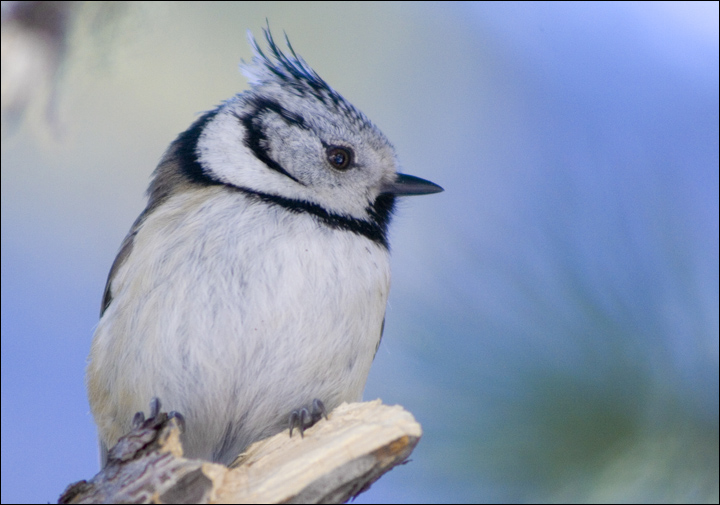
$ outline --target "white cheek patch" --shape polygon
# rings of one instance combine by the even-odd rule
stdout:
[[[198,141],[196,150],[199,160],[205,171],[215,178],[225,183],[243,187],[252,187],[258,184],[262,185],[267,176],[267,167],[259,160],[255,156],[245,144],[245,130],[239,119],[230,114],[226,110],[222,110],[208,123]]]
[[[309,190],[278,171],[272,169],[256,157],[255,153],[245,144],[245,127],[232,111],[231,107],[225,107],[207,124],[198,141],[196,150],[200,164],[208,175],[226,184],[267,194],[280,195],[290,198],[313,201],[312,195]]]
[[[272,169],[256,157],[255,153],[245,144],[245,128],[241,121],[232,111],[233,105],[225,107],[208,123],[199,139],[196,150],[199,162],[208,175],[226,184],[259,192],[299,199],[309,199],[311,195],[308,190],[282,173]]]

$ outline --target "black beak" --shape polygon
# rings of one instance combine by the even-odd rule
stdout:
[[[384,194],[391,194],[400,196],[421,195],[437,193],[445,190],[436,184],[418,177],[404,174],[397,174],[395,181],[384,185],[381,192]]]

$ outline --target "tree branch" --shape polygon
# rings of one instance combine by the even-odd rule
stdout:
[[[150,419],[121,439],[110,452],[108,465],[90,481],[81,481],[68,487],[58,503],[134,502],[142,503],[341,503],[369,488],[371,484],[396,465],[404,463],[421,437],[421,428],[410,413],[399,406],[386,406],[377,400],[363,403],[343,404],[330,413],[329,418],[306,430],[304,439],[297,435],[290,437],[287,430],[252,445],[228,468],[223,465],[183,458],[178,421],[164,413]]]

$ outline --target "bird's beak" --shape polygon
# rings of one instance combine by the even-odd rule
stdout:
[[[382,194],[391,194],[400,196],[421,195],[437,193],[445,190],[436,184],[418,177],[404,174],[397,174],[396,179],[392,182],[384,184],[381,190]]]

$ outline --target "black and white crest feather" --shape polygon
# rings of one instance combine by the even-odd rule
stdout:
[[[276,43],[269,28],[264,28],[263,32],[268,43],[269,55],[264,52],[258,44],[251,32],[248,29],[248,39],[255,54],[251,63],[242,62],[241,67],[242,72],[248,79],[251,85],[257,85],[278,80],[285,85],[293,88],[300,96],[311,95],[323,102],[327,106],[337,108],[349,117],[360,123],[370,123],[369,119],[346,100],[320,77],[305,61],[302,57],[296,54],[286,33],[285,39],[290,55],[284,53]]]

